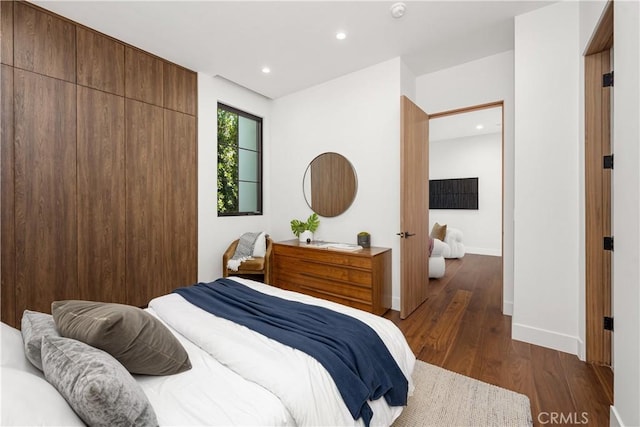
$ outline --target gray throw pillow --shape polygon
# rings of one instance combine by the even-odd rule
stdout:
[[[59,392],[84,422],[91,426],[157,426],[158,422],[152,406],[140,386],[121,364],[111,356],[105,352],[78,341],[62,337],[47,337],[42,338],[42,359],[45,377]]]
[[[131,373],[153,375],[169,375],[189,370],[191,366],[187,352],[173,334],[156,318],[137,307],[120,304],[73,300],[53,302],[52,311],[56,325],[62,336],[75,339],[105,351],[114,357]]]
[[[23,339],[25,355],[30,362],[41,371],[43,370],[41,358],[41,341],[43,336],[55,336],[59,338],[60,334],[57,329],[52,315],[28,310],[24,310],[21,322],[21,331]]]

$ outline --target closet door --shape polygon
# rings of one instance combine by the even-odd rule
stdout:
[[[1,31],[0,44],[0,61],[2,64],[13,65],[13,9],[14,1],[0,1],[0,27]]]
[[[1,307],[2,321],[13,326],[17,325],[17,321],[15,309],[15,245],[14,222],[14,136],[13,125],[14,121],[13,94],[13,67],[2,64],[0,72],[0,92],[1,96],[0,137],[2,141],[0,148],[0,160],[1,220],[0,238],[1,242],[0,274],[1,280]]]
[[[124,45],[91,30],[77,27],[77,76],[78,84],[107,92],[113,94],[124,96]]]
[[[76,89],[74,84],[17,69],[14,72],[15,192],[16,304],[16,311],[19,316],[25,308],[49,313],[52,301],[77,297],[76,142]]]
[[[164,131],[165,211],[165,258],[167,289],[167,293],[179,286],[191,285],[197,281],[197,164],[196,141],[196,120],[193,116],[169,110],[164,110]]]
[[[125,281],[125,193],[124,120],[124,98],[78,85],[77,149],[78,153],[78,265],[79,293],[81,299],[126,303]]]
[[[25,2],[14,2],[14,63],[15,67],[71,82],[75,82],[76,70],[75,26],[71,23],[32,7]]]
[[[163,294],[166,289],[165,276],[163,235],[164,229],[164,213],[163,194],[164,190],[163,167],[163,112],[162,108],[127,98],[125,107],[126,205],[126,284],[128,305],[145,306],[151,298]]]

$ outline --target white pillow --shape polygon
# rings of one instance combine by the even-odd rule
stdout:
[[[33,426],[40,425],[73,426],[81,426],[85,425],[55,388],[45,380],[35,375],[22,371],[2,366],[1,371],[1,394],[0,399],[2,411],[0,425],[7,426]]]
[[[267,233],[263,232],[257,238],[254,246],[253,257],[264,257],[266,254],[266,234]]]
[[[1,355],[1,366],[11,368],[33,374],[41,378],[44,378],[43,373],[33,366],[26,357],[24,351],[24,345],[21,332],[18,330],[4,323],[1,323],[0,335],[1,339],[0,351]]]

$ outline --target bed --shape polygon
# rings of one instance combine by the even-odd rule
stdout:
[[[161,321],[182,345],[188,354],[192,369],[178,374],[165,376],[133,375],[154,410],[158,425],[364,425],[362,417],[356,420],[348,410],[332,378],[324,367],[306,353],[287,346],[231,321],[211,314],[189,303],[180,295],[173,293],[152,300],[146,311]],[[83,425],[81,421],[53,386],[45,380],[43,374],[26,360],[20,331],[2,324],[2,425]],[[242,278],[233,278],[235,282],[261,293],[326,308],[359,319],[376,332],[408,381],[408,394],[413,391],[411,376],[416,359],[401,332],[387,319],[324,300],[287,291]],[[390,425],[401,413],[403,406],[391,406],[381,398],[368,403],[374,413],[370,425]],[[28,410],[37,407],[41,410]]]

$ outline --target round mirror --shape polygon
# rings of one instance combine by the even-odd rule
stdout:
[[[346,211],[354,200],[357,190],[357,180],[355,171],[351,163],[343,156],[337,153],[329,152],[319,155],[310,163],[305,172],[303,182],[303,187],[305,199],[310,208],[319,215],[325,217],[335,217]]]

